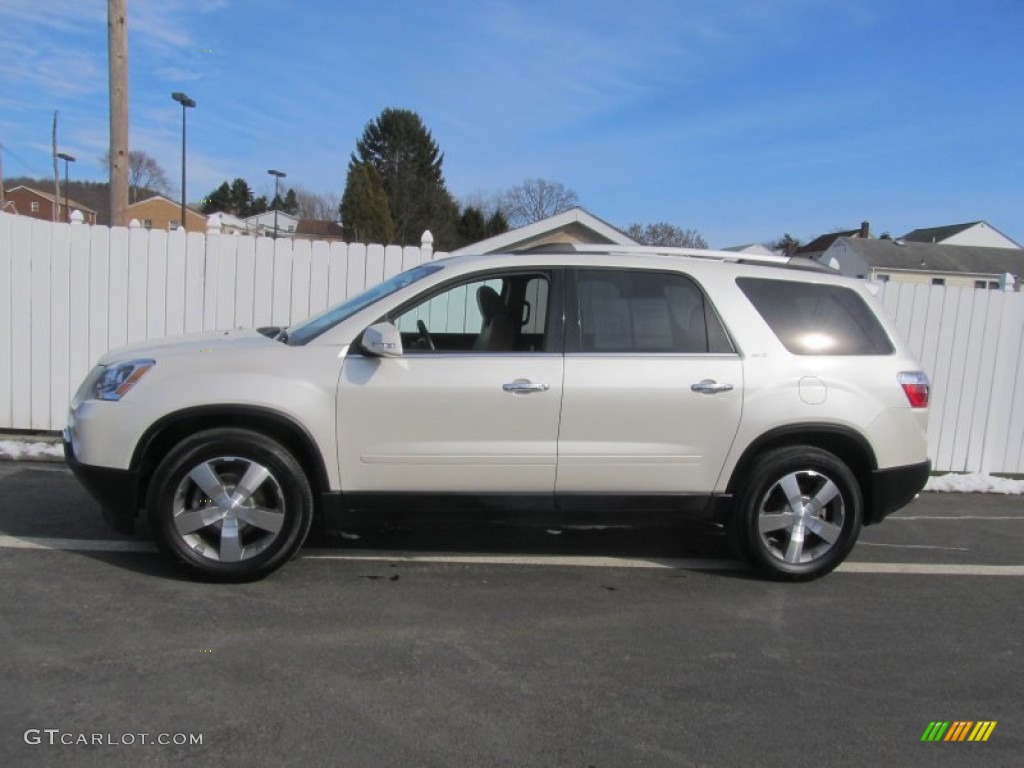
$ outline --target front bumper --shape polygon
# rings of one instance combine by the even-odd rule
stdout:
[[[100,504],[104,519],[114,530],[127,534],[133,534],[138,510],[138,499],[139,477],[135,471],[87,465],[77,460],[69,433],[66,429],[63,436],[63,444],[66,463],[76,477],[86,489]]]
[[[930,459],[922,463],[898,467],[875,470],[872,477],[872,498],[865,515],[865,525],[879,522],[887,516],[910,503],[923,488],[927,481],[931,470]]]

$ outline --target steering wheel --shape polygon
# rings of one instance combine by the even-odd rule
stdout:
[[[423,320],[417,320],[417,328],[421,336],[427,343],[431,351],[436,351],[436,346]]]

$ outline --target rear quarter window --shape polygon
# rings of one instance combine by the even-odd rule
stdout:
[[[856,291],[842,286],[760,278],[737,278],[737,284],[788,351],[798,355],[887,355],[894,351],[891,341],[871,309]]]

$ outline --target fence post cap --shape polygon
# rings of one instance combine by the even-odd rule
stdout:
[[[207,221],[207,233],[219,233],[222,229],[222,219],[220,213],[213,213],[208,216]]]
[[[132,218],[129,222],[129,229],[137,229],[141,227],[141,222],[136,218]]]
[[[80,224],[84,222],[84,216],[82,212],[77,209],[73,209],[70,215],[70,220],[72,224]]]
[[[425,230],[422,235],[421,240],[421,245],[425,247],[433,245],[434,238],[430,230]]]

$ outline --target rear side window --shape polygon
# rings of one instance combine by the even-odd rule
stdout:
[[[756,278],[737,278],[737,284],[789,352],[799,355],[885,355],[893,352],[891,341],[873,313],[859,294],[851,289],[841,286]]]
[[[689,278],[678,273],[603,269],[579,271],[577,285],[580,332],[579,351],[590,353],[675,353],[688,354],[727,353],[734,351],[728,337],[700,288]]]

